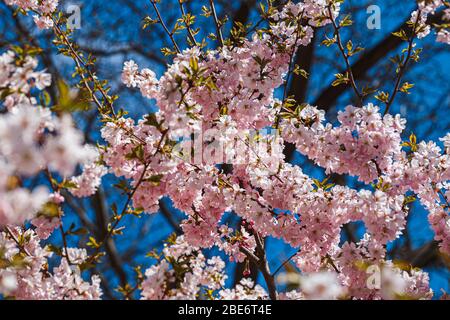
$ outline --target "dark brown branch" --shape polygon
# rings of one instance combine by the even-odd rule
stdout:
[[[236,11],[233,18],[233,22],[239,22],[245,25],[247,23],[251,10],[255,7],[256,1],[257,0],[242,0],[241,3],[240,7]]]
[[[221,27],[221,22],[219,21],[215,7],[214,0],[209,0],[212,12],[216,27],[217,35],[218,41],[219,39],[220,46],[224,46],[224,42]]]
[[[262,240],[257,232],[255,232],[256,246],[256,251],[260,261],[259,268],[262,273],[267,285],[270,299],[277,300],[277,292],[274,278],[271,273],[266,256],[264,244]]]
[[[295,257],[297,255],[300,250],[298,250],[295,252],[288,258],[273,272],[272,276],[275,276],[287,263],[291,261],[291,259]]]
[[[299,68],[305,70],[309,74],[311,70],[312,65],[314,56],[315,48],[314,44],[315,38],[313,38],[311,43],[307,46],[300,46],[297,50],[294,64],[299,66]],[[305,101],[309,80],[306,78],[300,75],[293,74],[290,86],[288,93],[288,96],[293,96],[297,102],[301,102]]]
[[[245,247],[241,247],[240,249],[247,257],[251,262],[258,266],[258,268],[261,272],[265,280],[267,286],[270,299],[277,300],[277,292],[274,277],[271,275],[270,270],[266,256],[264,245],[262,240],[257,232],[254,232],[254,236],[256,241],[256,248],[255,253],[251,252],[250,250]]]
[[[165,217],[168,222],[175,231],[177,235],[178,235],[182,234],[182,230],[179,223],[177,223],[174,219],[173,214],[169,209],[165,203],[161,200],[159,200],[159,205],[160,211],[164,217]]]

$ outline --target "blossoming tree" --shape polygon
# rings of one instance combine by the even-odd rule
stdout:
[[[442,0],[419,1],[406,26],[393,34],[404,46],[403,54],[392,59],[397,68],[391,92],[359,85],[352,69],[351,59],[365,49],[344,39],[343,32],[352,26],[351,16],[340,13],[342,0],[269,1],[262,3],[260,22],[251,28],[239,22],[233,25],[228,38],[224,36],[225,21],[218,15],[214,1],[208,1],[201,10],[216,26],[209,36],[214,46],[200,38],[192,13],[186,13],[183,1],[178,1],[182,15],[173,29],[166,24],[158,1],[150,0],[155,16],[144,18],[144,28],[156,23],[164,30],[171,45],[162,51],[172,58],[161,77],[148,68],[140,68],[133,60],[125,61],[121,78],[123,84],[155,102],[158,109],[136,120],[115,105],[117,97],[95,71],[95,58],[80,49],[56,0],[5,0],[18,14],[31,15],[37,27],[53,32],[53,46],[75,63],[76,95],[96,106],[102,126],[98,143],[88,143],[81,129],[77,128],[69,111],[77,105],[72,92],[63,81],[57,85],[65,98],[54,102],[47,91],[53,76],[38,67],[39,49],[28,46],[14,46],[0,55],[0,89],[2,105],[0,125],[0,292],[4,297],[19,299],[102,299],[102,273],[86,276],[107,254],[113,255],[110,239],[127,232],[126,217],[157,213],[162,197],[169,197],[175,207],[186,214],[177,234],[168,239],[162,251],[150,251],[155,263],[143,272],[137,267],[135,283],[122,282],[118,288],[125,298],[170,299],[429,299],[433,297],[428,274],[420,269],[400,265],[387,256],[387,246],[404,233],[411,203],[418,200],[428,212],[428,220],[443,257],[450,255],[450,183],[450,134],[441,138],[443,149],[434,142],[419,142],[414,134],[404,139],[406,121],[399,115],[390,113],[396,97],[409,92],[414,85],[404,80],[406,69],[420,60],[419,40],[436,32],[436,41],[450,44],[450,4]],[[307,46],[322,28],[327,28],[329,34],[320,40],[325,47],[337,46],[345,72],[336,74],[332,87],[350,85],[355,103],[339,110],[336,123],[327,122],[324,111],[289,94],[287,88],[295,75],[307,78],[309,74],[296,63],[298,49]],[[112,218],[103,234],[89,234],[89,240],[78,247],[69,246],[69,239],[85,232],[69,222],[64,205],[74,197],[82,198],[94,195],[106,174],[121,178],[121,183],[109,187],[122,200],[111,205]],[[286,149],[291,146],[317,166],[325,169],[327,178],[320,181],[286,160]],[[297,251],[275,269],[269,267],[267,239],[279,239]],[[365,233],[360,240],[341,242],[341,232],[346,224],[358,221],[365,223]],[[227,262],[238,262],[244,265],[242,280],[233,286],[226,286],[228,275]],[[359,188],[339,183],[339,176],[352,176],[364,187]],[[182,49],[173,35],[180,31],[186,32],[188,46]],[[45,239],[58,232],[62,240],[61,247]],[[280,273],[291,261],[301,273]],[[227,218],[231,215],[239,217],[240,224],[232,226]],[[207,251],[216,247],[222,254],[210,256]],[[430,17],[440,16],[440,23],[430,23]],[[261,281],[254,282],[255,272],[262,275]]]

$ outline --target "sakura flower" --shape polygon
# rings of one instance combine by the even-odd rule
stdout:
[[[34,18],[34,21],[39,29],[48,29],[52,28],[54,24],[50,17],[44,16],[40,16],[36,15],[32,18]]]
[[[329,272],[325,272],[321,273],[316,273],[303,276],[300,281],[301,289],[306,299],[311,299],[318,300],[316,299],[325,300],[336,299],[345,292],[344,288],[339,284],[336,274]]]

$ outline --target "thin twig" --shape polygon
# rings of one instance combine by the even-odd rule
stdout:
[[[71,265],[72,264],[70,260],[68,250],[68,246],[65,232],[63,228],[61,211],[58,208],[59,215],[58,217],[60,221],[59,229],[60,231],[63,243],[64,250],[65,252],[65,256],[69,265]],[[60,191],[58,186],[54,184],[54,180],[48,168],[46,168],[45,171],[48,180],[52,188],[53,192],[58,192]]]
[[[294,59],[295,53],[297,50],[297,43],[299,39],[300,35],[300,30],[303,30],[301,25],[300,24],[301,21],[303,17],[304,11],[302,11],[300,16],[297,21],[298,25],[296,35],[295,41],[290,54],[288,71],[287,76],[285,80],[283,92],[283,97],[281,106],[277,113],[276,118],[276,123],[275,128],[278,129],[279,127],[280,122],[281,118],[280,115],[287,97],[288,87],[293,70],[292,70]]]
[[[414,41],[416,33],[417,26],[421,15],[421,10],[418,10],[417,15],[416,21],[415,21],[412,33],[408,41],[408,48],[407,55],[405,61],[400,67],[393,91],[388,102],[387,101],[386,108],[384,114],[384,115],[388,114],[390,108],[399,90],[401,81],[408,65],[410,61],[413,47],[414,47]]]
[[[88,260],[90,263],[94,260],[96,255],[99,253],[100,249],[105,243],[112,235],[114,231],[117,227],[121,220],[124,216],[131,202],[134,195],[144,180],[145,175],[147,170],[151,163],[151,161],[147,161],[144,165],[142,172],[137,182],[132,191],[128,194],[127,199],[119,215],[115,215],[115,221],[113,225],[111,225],[108,231],[97,247],[95,252],[91,256]],[[153,155],[154,156],[161,150],[162,143],[165,138],[168,131],[167,130],[163,132],[155,152]]]
[[[272,276],[275,276],[289,261],[297,255],[300,250],[298,250],[295,252],[279,266],[272,274]]]
[[[191,28],[190,25],[187,20],[187,16],[183,5],[183,0],[178,0],[180,8],[182,14],[182,18],[185,24],[188,34],[189,38],[192,43],[193,46],[196,46],[197,43],[195,37],[194,33]]]
[[[87,90],[89,91],[90,95],[94,102],[100,110],[103,108],[103,104],[100,102],[95,94],[95,88],[99,91],[108,107],[111,114],[115,115],[115,112],[112,103],[110,102],[110,98],[98,81],[97,82],[96,77],[94,74],[79,55],[66,35],[61,29],[57,21],[53,19],[54,26],[53,29],[56,35],[60,36],[64,41],[65,45],[67,46],[71,53],[74,61],[78,69],[85,70],[88,74],[94,84],[94,90],[90,86],[88,80],[82,72],[79,73]]]
[[[336,37],[336,42],[343,57],[345,61],[347,71],[351,85],[358,99],[358,103],[361,107],[363,103],[363,97],[362,95],[359,91],[354,77],[351,65],[349,61],[349,56],[347,55],[343,46],[342,41],[339,30],[340,28],[336,23],[333,17],[333,15],[331,9],[331,5],[329,5],[328,8],[329,18],[331,21],[334,29],[334,33]]]
[[[156,5],[156,1],[152,0],[150,0],[151,3],[158,17],[158,19],[164,30],[171,40],[173,44],[175,49],[176,49],[177,53],[180,53],[181,51],[174,38],[173,33],[174,32],[170,32],[163,20],[159,11],[159,10]]]
[[[217,15],[215,7],[214,0],[209,0],[212,12],[216,27],[218,40],[219,40],[220,46],[224,46],[224,42],[221,27],[222,27]]]
[[[21,245],[19,241],[15,236],[14,234],[9,227],[10,226],[5,226],[6,233],[9,235],[18,246],[20,251],[26,254],[27,256],[31,256],[31,255],[26,249],[23,245]]]
[[[261,272],[265,280],[267,286],[270,299],[277,300],[277,292],[275,283],[274,278],[270,271],[266,255],[263,241],[258,233],[255,230],[254,235],[256,243],[256,251],[255,249],[256,254],[253,253],[245,247],[241,247],[240,249],[258,268]]]

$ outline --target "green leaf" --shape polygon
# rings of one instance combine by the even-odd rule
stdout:
[[[43,215],[43,216],[51,218],[60,216],[60,210],[59,205],[53,202],[47,202],[42,208],[39,212],[39,215]]]
[[[68,189],[76,188],[78,187],[77,183],[74,182],[69,180],[64,180],[61,184],[60,186],[63,188]]]
[[[382,102],[387,103],[388,103],[389,99],[389,93],[387,93],[383,91],[378,91],[380,92],[376,95],[375,96],[376,99]]]
[[[393,35],[400,38],[401,39],[405,41],[408,41],[408,36],[407,36],[405,31],[402,29],[396,32],[393,32],[392,35]]]
[[[190,64],[189,62],[190,67],[194,74],[198,72],[199,70],[198,59],[195,57],[191,57],[190,60]]]
[[[339,26],[342,27],[351,26],[353,23],[352,19],[351,21],[351,16],[352,15],[348,14],[340,21]]]
[[[416,201],[416,197],[411,195],[409,196],[405,196],[404,199],[403,204],[405,205]]]
[[[306,79],[308,79],[309,75],[309,74],[306,70],[302,69],[296,64],[293,71],[295,73],[293,74],[299,75],[305,78]]]
[[[164,176],[163,174],[155,174],[157,175],[152,175],[151,177],[144,179],[144,181],[149,182],[150,182],[154,185],[157,186],[159,185],[161,181]]]
[[[412,134],[409,137],[409,141],[405,142],[404,141],[401,145],[402,147],[406,147],[410,148],[412,152],[416,152],[418,149],[417,143],[417,139],[414,133],[410,133]]]
[[[52,109],[55,111],[63,112],[67,112],[86,111],[90,109],[90,95],[87,91],[83,89],[71,90],[68,84],[62,79],[57,79],[57,86],[59,94],[57,103],[55,105]]]
[[[410,94],[409,89],[413,88],[414,86],[415,85],[407,82],[406,82],[404,83],[403,84],[399,90],[400,91],[404,93]]]
[[[336,43],[337,39],[335,35],[333,38],[326,38],[326,39],[322,41],[322,44],[328,47],[335,43]]]
[[[41,92],[40,96],[41,104],[44,106],[49,107],[51,102],[51,98],[49,93],[47,93],[49,92],[45,90]]]
[[[350,82],[350,80],[347,74],[346,75],[340,74],[342,73],[339,73],[335,74],[335,76],[337,79],[332,82],[332,85],[333,87],[338,86],[342,84],[345,84]]]
[[[153,126],[159,128],[160,126],[159,122],[157,121],[156,114],[154,113],[149,113],[151,114],[147,114],[144,118],[145,118],[145,120],[144,124],[146,125]]]
[[[158,20],[154,19],[152,19],[152,18],[148,16],[143,19],[143,29],[145,29],[154,24],[158,23]]]
[[[346,47],[349,53],[353,50],[353,44],[351,40],[350,39],[347,43]]]
[[[177,54],[177,51],[175,50],[170,49],[170,48],[165,47],[161,49],[161,52],[166,56],[173,55]]]
[[[374,87],[370,87],[369,85],[365,85],[367,86],[363,87],[362,91],[362,95],[365,96],[369,95],[377,91],[376,90]]]
[[[97,242],[95,238],[91,236],[90,238],[89,236],[89,241],[85,244],[91,247],[96,249],[99,248],[100,248],[100,244]]]

